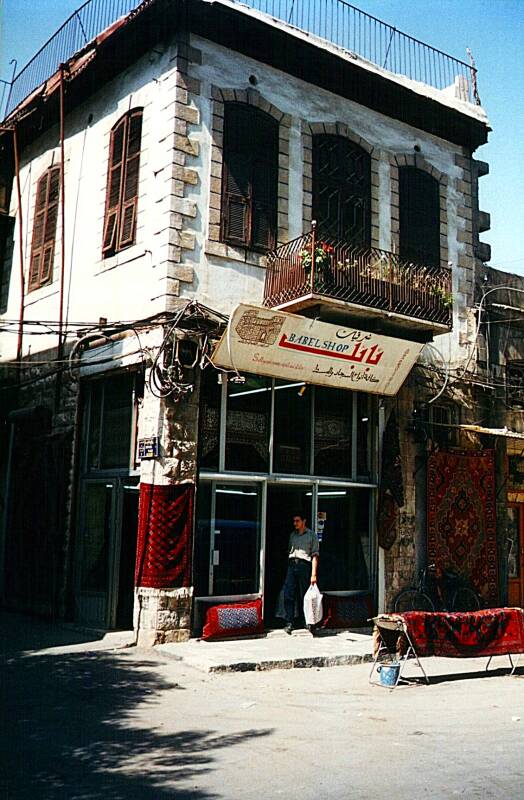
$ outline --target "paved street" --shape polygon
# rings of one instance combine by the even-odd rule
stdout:
[[[421,798],[524,798],[524,669],[511,679],[500,670],[484,674],[485,660],[425,659],[433,684],[400,687],[393,692],[368,685],[368,665],[237,673],[205,673],[162,653],[125,648],[126,637],[115,634],[99,639],[71,628],[52,626],[11,615],[2,616],[2,768],[0,787],[1,800],[136,800],[174,798],[249,800],[283,797],[304,800],[359,798],[417,800]]]

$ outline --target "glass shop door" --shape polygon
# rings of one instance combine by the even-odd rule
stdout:
[[[508,533],[506,546],[507,558],[508,582],[508,605],[511,607],[522,607],[524,602],[524,503],[517,503],[508,506]]]
[[[75,620],[89,626],[103,629],[114,628],[132,629],[133,625],[134,572],[138,519],[138,477],[116,478],[110,478],[85,481],[82,488],[77,550],[75,600]]]
[[[288,546],[290,533],[293,529],[293,516],[299,512],[306,514],[306,523],[309,528],[315,529],[312,513],[313,507],[313,484],[285,483],[269,483],[267,491],[267,504],[264,558],[265,562],[264,579],[264,622],[269,627],[280,627],[282,623],[283,605],[282,591],[288,564]]]

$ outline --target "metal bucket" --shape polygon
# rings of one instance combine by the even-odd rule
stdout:
[[[393,687],[397,684],[399,676],[400,666],[399,662],[394,662],[388,665],[380,665],[376,668],[380,675],[380,683],[385,686]]]

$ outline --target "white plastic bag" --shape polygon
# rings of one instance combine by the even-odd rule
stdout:
[[[304,614],[306,625],[315,625],[321,621],[323,613],[322,602],[322,596],[316,584],[311,584],[305,594],[303,604]]]

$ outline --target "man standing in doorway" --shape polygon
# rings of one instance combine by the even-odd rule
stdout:
[[[286,633],[291,634],[293,629],[295,602],[298,598],[301,611],[302,609],[304,596],[310,584],[316,584],[319,553],[319,543],[317,535],[306,526],[306,517],[301,513],[296,513],[293,518],[294,529],[290,535],[288,550],[288,566],[284,589],[284,603],[286,624],[285,629]]]

